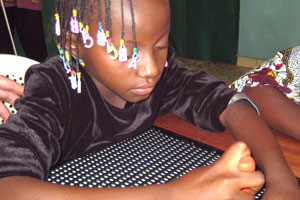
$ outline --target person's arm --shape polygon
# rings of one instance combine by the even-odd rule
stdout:
[[[10,104],[14,105],[15,100],[21,96],[23,96],[23,93],[24,87],[16,82],[4,76],[0,75],[0,117],[5,121],[6,121],[10,114],[9,112],[2,102],[3,101],[9,102]]]
[[[220,117],[222,123],[232,134],[235,139],[245,141],[250,148],[259,167],[264,173],[266,180],[266,187],[267,189],[264,195],[264,199],[297,199],[300,195],[300,191],[297,180],[288,166],[280,147],[272,133],[263,120],[258,115],[253,108],[242,102],[236,102],[226,108]]]
[[[47,182],[42,181],[33,178],[21,176],[13,176],[13,177],[0,178],[0,187],[1,199],[10,200],[22,199],[23,200],[83,200],[87,199],[92,200],[104,200],[111,199],[109,200],[117,199],[115,200],[126,199],[138,200],[143,199],[167,199],[163,198],[163,194],[162,185],[154,185],[149,187],[129,188],[123,189],[125,188],[103,188],[105,189],[71,186],[63,186],[58,184],[54,184]]]

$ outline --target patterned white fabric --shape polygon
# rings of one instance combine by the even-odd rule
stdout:
[[[236,90],[239,92],[247,92],[247,89],[253,87],[266,85],[275,87],[282,91],[285,95],[296,103],[300,105],[300,46],[295,47],[286,49],[279,52],[271,59],[265,62],[259,66],[255,69],[251,70],[232,83],[230,86],[231,88]]]

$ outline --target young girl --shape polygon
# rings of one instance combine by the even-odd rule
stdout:
[[[157,115],[172,112],[205,130],[218,132],[228,128],[236,139],[245,141],[252,151],[256,161],[265,174],[267,190],[264,199],[296,199],[300,195],[296,180],[285,161],[280,148],[269,129],[257,114],[255,107],[247,96],[234,92],[223,83],[203,72],[197,73],[181,68],[179,62],[174,59],[174,50],[168,47],[168,36],[170,28],[169,17],[169,0],[130,0],[126,1],[108,0],[103,1],[89,0],[56,0],[55,29],[57,44],[60,54],[49,59],[40,65],[32,66],[27,72],[24,96],[15,102],[18,113],[10,117],[0,128],[0,192],[3,199],[218,199],[252,199],[263,183],[263,178],[259,172],[243,172],[238,170],[237,164],[241,158],[250,154],[244,143],[239,142],[234,145],[213,165],[197,169],[182,177],[165,184],[131,188],[83,188],[55,185],[43,181],[51,169],[69,160],[97,150],[137,134],[149,128]],[[251,193],[242,191],[244,187],[251,188]]]

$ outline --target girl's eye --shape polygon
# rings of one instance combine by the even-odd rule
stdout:
[[[159,46],[155,47],[156,49],[161,50],[168,49],[169,45],[168,44],[165,46]]]

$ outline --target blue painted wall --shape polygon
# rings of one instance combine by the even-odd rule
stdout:
[[[267,59],[273,56],[277,51],[300,44],[300,0],[240,0],[240,11],[238,55],[239,56],[262,59]]]

